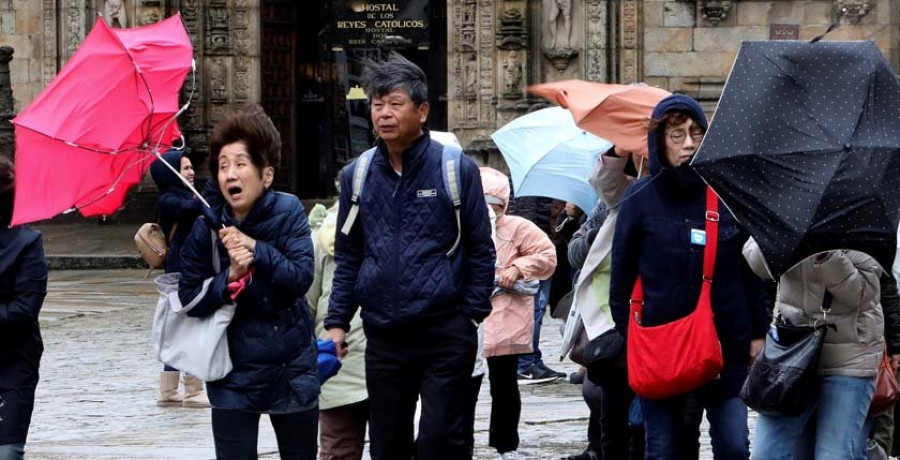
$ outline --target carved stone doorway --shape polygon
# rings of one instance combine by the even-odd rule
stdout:
[[[281,132],[284,144],[281,175],[286,182],[279,188],[294,192],[301,198],[324,198],[334,194],[334,178],[339,169],[372,145],[374,140],[366,100],[357,98],[362,88],[356,89],[365,59],[382,56],[390,49],[394,49],[421,67],[429,77],[429,103],[431,107],[428,125],[431,129],[447,130],[447,45],[446,0],[415,0],[430,10],[428,29],[430,43],[427,47],[413,46],[348,47],[334,37],[334,8],[330,7],[331,2],[296,2],[292,0],[261,0],[262,39],[261,54],[262,104]]]

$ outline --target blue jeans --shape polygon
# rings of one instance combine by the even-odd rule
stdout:
[[[720,398],[710,393],[708,386],[687,394],[661,400],[641,399],[644,423],[646,434],[645,460],[675,460],[685,458],[692,442],[696,445],[696,428],[685,422],[689,409],[689,397],[699,397],[706,412],[710,427],[710,434],[714,457],[727,460],[749,459],[749,431],[747,423],[747,407],[739,397]]]
[[[540,333],[543,319],[549,300],[549,295],[551,284],[551,279],[546,280],[541,280],[539,284],[539,290],[534,296],[534,323],[533,346],[533,352],[529,354],[520,355],[518,362],[518,373],[521,374],[528,370],[531,366],[542,363],[542,354],[539,348]]]
[[[756,427],[753,460],[807,459],[826,460],[863,460],[867,459],[866,446],[867,433],[863,430],[874,389],[874,377],[822,376],[817,398],[810,396],[806,409],[799,416],[790,416],[775,414],[760,414]]]
[[[20,460],[24,459],[24,444],[4,444],[0,446],[0,460]]]

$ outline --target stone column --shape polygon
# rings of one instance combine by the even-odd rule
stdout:
[[[13,158],[14,154],[14,131],[13,127],[9,121],[15,116],[14,105],[10,74],[10,68],[9,64],[13,57],[14,49],[8,46],[0,46],[0,154],[9,158]]]

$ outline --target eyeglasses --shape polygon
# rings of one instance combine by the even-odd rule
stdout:
[[[674,130],[663,134],[670,138],[674,143],[679,144],[683,144],[687,137],[687,133],[683,130]],[[702,141],[705,135],[705,131],[692,131],[690,134],[691,139],[696,143],[698,143]]]

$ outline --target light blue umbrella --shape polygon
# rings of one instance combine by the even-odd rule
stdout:
[[[512,180],[514,196],[540,196],[553,198],[573,203],[587,213],[593,209],[599,197],[588,180],[598,155],[612,148],[612,143],[578,127],[569,111],[560,107],[552,107],[530,113],[512,121],[491,135],[493,140],[500,150],[508,166]]]

